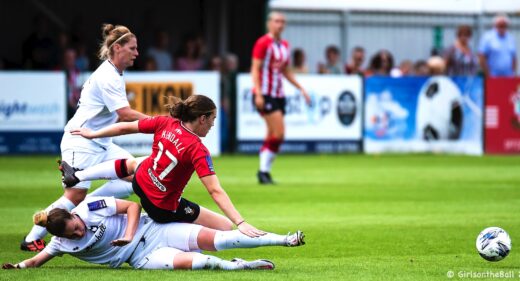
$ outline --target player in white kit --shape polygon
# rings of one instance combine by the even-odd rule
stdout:
[[[252,239],[238,230],[222,231],[207,228],[196,224],[178,223],[159,224],[150,219],[146,214],[140,214],[141,206],[134,202],[107,197],[98,197],[90,196],[70,212],[57,208],[49,212],[41,211],[34,216],[34,222],[45,226],[50,233],[55,235],[43,251],[32,257],[16,264],[4,264],[3,269],[38,267],[56,256],[67,254],[88,262],[98,264],[106,264],[112,267],[119,267],[125,262],[137,269],[222,269],[226,270],[247,269],[274,269],[274,264],[267,260],[257,260],[249,262],[241,259],[226,261],[214,256],[201,254],[199,250],[216,251],[235,248],[250,248],[264,246],[283,246],[292,247],[304,245],[304,235],[300,230],[291,235],[281,235],[270,233]]]
[[[70,135],[69,130],[77,128],[88,128],[96,130],[120,121],[133,121],[149,117],[130,108],[126,95],[125,84],[123,77],[123,71],[133,65],[134,61],[138,55],[136,36],[127,28],[123,26],[114,26],[106,23],[102,29],[104,39],[98,56],[103,62],[83,85],[77,111],[65,127],[61,145],[61,158],[77,169],[83,169],[105,161],[132,157],[129,153],[112,142],[112,138],[101,138],[89,140],[81,137]],[[65,189],[63,196],[49,206],[47,210],[58,208],[70,210],[80,203],[85,197],[92,182],[86,181],[78,184],[74,187]],[[97,196],[114,196],[118,198],[125,198],[133,193],[131,183],[123,180],[114,180],[108,182],[90,195]],[[20,249],[30,251],[41,251],[45,246],[44,238],[47,233],[46,229],[35,225],[21,244]]]

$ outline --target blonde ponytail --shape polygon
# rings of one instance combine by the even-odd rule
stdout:
[[[112,48],[114,44],[125,45],[131,38],[136,36],[126,27],[121,25],[114,25],[106,23],[102,25],[102,36],[103,40],[101,44],[100,43],[100,48],[98,53],[98,57],[102,60],[108,59],[113,56],[113,52]]]
[[[44,210],[38,212],[33,215],[33,221],[35,225],[40,225],[38,226],[46,227],[47,225],[48,216],[46,211]]]

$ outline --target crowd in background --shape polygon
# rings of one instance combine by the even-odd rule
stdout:
[[[433,52],[431,57],[416,61],[405,59],[397,64],[389,50],[382,49],[372,55],[366,63],[366,51],[361,45],[353,48],[347,61],[342,62],[340,49],[336,46],[328,46],[325,51],[325,60],[317,65],[315,72],[323,74],[355,74],[367,77],[375,75],[397,77],[414,75],[418,76],[439,75],[468,75],[513,76],[516,72],[516,47],[512,35],[508,32],[509,20],[506,15],[497,15],[494,19],[494,26],[479,39],[478,50],[473,50],[470,45],[473,32],[471,25],[459,25],[453,44],[441,52]],[[221,72],[221,97],[220,108],[224,114],[221,114],[221,124],[223,132],[229,129],[233,133],[234,106],[236,91],[235,79],[239,68],[238,58],[235,54],[213,55],[209,54],[203,35],[199,33],[187,34],[181,39],[178,50],[173,52],[169,33],[164,30],[156,30],[153,43],[140,48],[140,55],[133,69],[144,71],[190,71],[211,70]],[[21,65],[0,59],[0,69],[54,70],[66,72],[67,84],[68,116],[72,116],[77,106],[83,81],[78,78],[82,72],[94,70],[98,63],[91,61],[93,50],[88,50],[83,38],[77,33],[60,32],[54,37],[49,28],[49,22],[43,17],[37,17],[34,21],[34,30],[23,43]],[[291,66],[294,73],[307,73],[314,72],[306,64],[306,55],[303,49],[296,48],[292,51]],[[228,143],[224,138],[222,144]],[[225,137],[229,134],[221,134]]]
[[[423,60],[413,61],[406,59],[396,65],[392,53],[385,49],[380,50],[371,57],[366,68],[364,68],[365,60],[365,49],[359,46],[352,48],[349,60],[343,65],[339,48],[333,45],[327,47],[325,51],[325,62],[319,63],[316,71],[321,74],[358,74],[367,77],[375,75],[397,77],[413,75],[420,76],[448,74],[454,76],[475,75],[482,74],[488,76],[514,76],[516,72],[516,48],[513,36],[507,31],[510,19],[505,15],[497,15],[494,19],[494,28],[488,31],[479,39],[478,50],[471,50],[470,41],[473,33],[470,25],[462,25],[457,28],[456,38],[453,44],[441,52],[432,52],[432,56]],[[292,68],[295,73],[310,73],[309,69],[305,62],[305,52],[297,47],[292,54]]]

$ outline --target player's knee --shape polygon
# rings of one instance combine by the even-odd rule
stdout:
[[[137,162],[136,158],[130,158],[132,159],[127,159],[126,163],[127,169],[127,174],[129,175],[133,175],[137,167]]]
[[[234,226],[232,222],[228,218],[224,218],[219,224],[219,228],[218,226],[217,230],[226,231],[233,230],[233,226]]]

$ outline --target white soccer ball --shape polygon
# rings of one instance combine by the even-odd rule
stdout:
[[[416,129],[418,138],[430,141],[435,140],[454,140],[459,139],[462,131],[463,120],[462,101],[462,94],[460,90],[454,82],[450,78],[441,76],[434,76],[427,80],[420,90],[417,104],[416,121]]]
[[[481,257],[489,261],[495,262],[504,259],[509,253],[511,249],[512,245],[511,239],[506,231],[501,228],[497,227],[488,227],[481,232],[478,236],[476,242],[476,246],[479,253]]]

